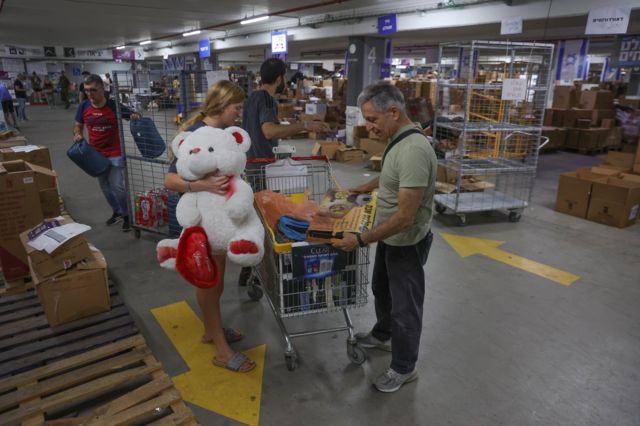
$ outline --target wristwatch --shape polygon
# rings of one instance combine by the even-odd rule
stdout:
[[[363,240],[360,233],[356,233],[356,238],[359,246],[362,247],[366,247],[367,245]]]

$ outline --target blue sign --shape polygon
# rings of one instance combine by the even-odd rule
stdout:
[[[74,67],[73,69],[72,67],[72,75],[75,76],[80,76],[81,74],[81,69],[79,68]]]
[[[378,17],[378,35],[385,35],[395,33],[397,32],[396,19],[396,15],[394,14]]]
[[[391,65],[388,63],[382,63],[380,67],[380,78],[382,79],[387,78],[391,76]]]
[[[284,54],[288,53],[287,31],[283,31],[281,32],[271,32],[271,54]]]
[[[207,58],[211,56],[210,47],[210,43],[208,39],[204,39],[206,40],[200,40],[199,43],[199,57],[202,58]]]

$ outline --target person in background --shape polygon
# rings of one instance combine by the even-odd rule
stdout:
[[[4,83],[0,83],[0,100],[2,107],[5,119],[8,125],[20,131],[18,124],[18,120],[15,111],[12,97],[8,89]]]
[[[214,343],[218,352],[212,361],[214,365],[238,372],[247,372],[255,368],[255,362],[240,352],[235,352],[228,344],[242,340],[244,334],[232,328],[223,328],[220,307],[220,301],[224,287],[224,273],[227,256],[223,253],[214,253],[213,257],[220,270],[220,275],[222,279],[218,285],[209,289],[196,288],[197,300],[203,315],[205,332],[201,343]],[[224,80],[218,82],[209,89],[201,110],[194,115],[181,126],[180,131],[194,131],[205,126],[210,126],[216,128],[224,128],[234,125],[241,113],[244,96],[243,90],[233,83]],[[225,176],[210,175],[195,181],[186,181],[177,174],[176,160],[174,158],[165,179],[165,188],[181,193],[190,192],[210,192],[225,195],[229,188],[229,178]]]
[[[425,293],[425,279],[424,266],[427,260],[433,237],[430,227],[433,211],[437,165],[435,152],[420,128],[409,119],[406,113],[404,97],[398,88],[382,80],[365,88],[358,98],[358,105],[366,122],[367,130],[374,132],[381,140],[390,139],[383,157],[380,176],[352,190],[356,192],[369,192],[378,188],[378,202],[374,228],[359,234],[345,233],[343,239],[333,244],[337,248],[347,252],[377,242],[372,278],[372,289],[375,299],[375,309],[377,321],[370,332],[355,334],[360,347],[381,349],[392,353],[390,367],[374,381],[374,387],[381,392],[395,392],[403,385],[417,378],[417,364],[422,327],[423,309]]]
[[[58,81],[58,87],[60,88],[61,98],[62,101],[65,105],[65,109],[69,109],[70,105],[69,93],[70,87],[70,81],[66,75],[64,70],[62,70]]]
[[[17,115],[19,120],[28,121],[26,114],[27,88],[26,90],[25,79],[24,74],[19,73],[14,83],[14,88],[16,99],[18,103]]]
[[[103,81],[105,92],[105,96],[109,99],[111,95],[113,82],[109,73],[106,73],[104,78]]]
[[[84,82],[84,90],[87,94],[88,98],[79,105],[76,115],[73,133],[75,142],[79,142],[83,139],[84,127],[87,126],[88,140],[89,144],[103,155],[109,159],[111,166],[108,172],[98,177],[99,183],[105,197],[113,211],[112,215],[106,222],[107,227],[122,221],[122,231],[127,232],[131,231],[127,202],[127,194],[125,186],[124,161],[121,150],[120,136],[118,126],[115,101],[105,97],[102,79],[97,75],[90,75]],[[141,117],[126,106],[121,105],[122,116],[126,119],[136,120]]]
[[[41,103],[42,101],[42,81],[35,71],[33,71],[31,76],[30,77],[31,85],[34,92],[34,103]]]
[[[54,88],[53,84],[47,75],[44,77],[43,86],[43,91],[48,105],[51,107],[54,105]]]
[[[278,140],[292,136],[304,131],[321,132],[329,130],[329,126],[323,122],[302,122],[285,125],[279,123],[278,116],[278,102],[274,98],[275,94],[280,94],[284,91],[286,83],[285,79],[287,70],[286,64],[278,58],[270,58],[263,62],[260,68],[261,85],[257,90],[253,91],[244,103],[242,126],[249,134],[252,142],[247,156],[249,161],[259,159],[270,159],[274,158],[273,148],[278,146]],[[239,285],[245,285],[251,275],[251,268],[244,267],[240,275]],[[256,179],[253,183],[254,191],[258,192],[264,189],[263,179]],[[254,165],[247,163],[248,170],[261,168],[265,165]]]
[[[82,81],[81,82],[78,89],[78,96],[79,104],[80,104],[85,100],[88,98],[86,92],[85,94],[84,86],[84,82],[87,77],[89,77],[90,73],[91,72],[85,71],[84,70],[81,74]]]

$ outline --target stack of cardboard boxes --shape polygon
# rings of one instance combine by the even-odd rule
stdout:
[[[596,167],[579,169],[574,171],[561,174],[559,182],[556,204],[557,211],[611,226],[622,228],[635,224],[640,218],[640,147],[636,153],[609,152],[604,163]]]
[[[14,146],[5,140],[0,152],[0,264],[6,287],[21,287],[28,278],[32,279],[50,325],[54,326],[110,309],[105,259],[96,248],[91,248],[82,235],[65,239],[61,226],[75,223],[70,217],[61,217],[60,199],[57,187],[57,175],[51,168],[51,161],[47,147],[26,145],[26,138],[13,138]],[[31,244],[41,235],[58,242],[64,240],[55,250],[38,249]]]
[[[549,138],[550,142],[545,146],[545,150],[554,150],[566,148],[584,153],[591,153],[606,148],[614,148],[619,146],[621,141],[619,129],[615,129],[615,114],[613,104],[614,97],[611,91],[604,90],[582,91],[576,86],[556,86],[554,90],[552,109],[545,110],[543,135]]]

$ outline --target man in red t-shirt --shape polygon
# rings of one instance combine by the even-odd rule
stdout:
[[[74,142],[82,141],[85,124],[87,128],[88,141],[91,146],[110,160],[111,164],[110,170],[97,178],[107,201],[113,210],[113,215],[105,222],[109,226],[122,221],[122,231],[127,232],[131,230],[127,204],[127,195],[124,176],[124,161],[122,156],[115,101],[105,97],[103,82],[99,75],[91,75],[84,80],[84,90],[88,98],[79,105],[75,118],[74,133]],[[121,104],[122,118],[135,120],[141,117],[132,110]]]

